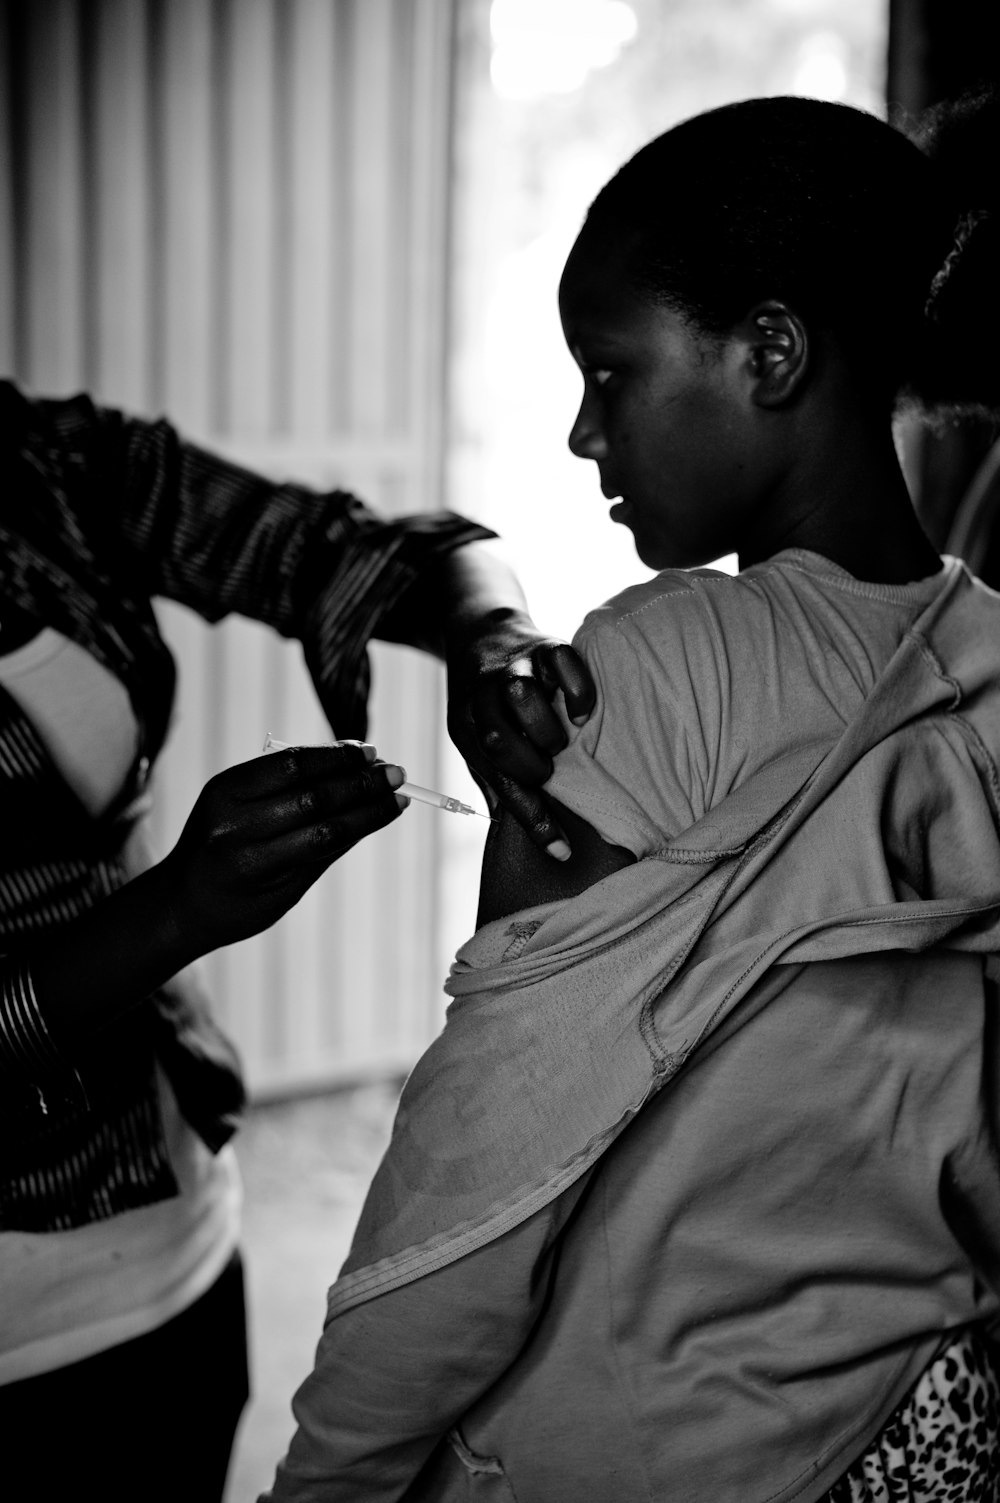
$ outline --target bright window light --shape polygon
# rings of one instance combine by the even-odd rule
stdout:
[[[494,89],[501,98],[521,100],[572,92],[581,87],[590,71],[610,65],[636,34],[639,27],[634,9],[622,0],[493,0],[490,17],[492,39],[491,78]]]
[[[831,32],[821,32],[807,38],[802,44],[794,75],[793,92],[804,96],[837,102],[846,99],[849,84],[848,53],[843,38]]]

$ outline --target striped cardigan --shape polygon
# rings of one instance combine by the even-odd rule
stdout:
[[[147,423],[95,405],[88,397],[30,400],[10,383],[0,382],[0,446],[6,479],[0,510],[0,616],[26,617],[31,628],[51,626],[85,648],[124,684],[137,719],[139,748],[134,766],[114,805],[94,820],[70,791],[17,702],[0,689],[0,1229],[55,1230],[82,1225],[176,1194],[158,1111],[155,1065],[165,1069],[185,1118],[214,1151],[231,1137],[244,1098],[238,1062],[187,972],[67,1059],[53,1046],[32,990],[33,950],[124,882],[123,848],[142,806],[146,779],[167,734],[176,672],[152,611],[156,595],[182,602],[210,622],[237,611],[300,641],[321,704],[340,735],[363,736],[368,683],[366,644],[391,612],[393,638],[420,642],[427,623],[407,620],[406,589],[426,568],[456,546],[494,534],[451,513],[423,514],[385,522],[349,493],[275,484],[183,442],[167,422]]]

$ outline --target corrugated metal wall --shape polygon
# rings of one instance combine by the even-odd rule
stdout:
[[[0,6],[4,102],[0,130],[0,367],[40,393],[88,389],[97,399],[149,415],[165,413],[194,439],[275,476],[348,486],[390,514],[438,505],[441,464],[452,0],[8,0]],[[435,940],[435,851],[440,815],[415,805],[398,825],[354,851],[270,934],[211,956],[205,965],[220,1017],[238,1042],[257,1095],[409,1064],[438,1025],[442,1006]],[[285,740],[326,737],[295,647],[242,620],[211,628],[169,604],[161,615],[181,663],[182,690],[175,730],[158,778],[160,841],[173,839],[204,780],[220,767],[256,755],[266,729]],[[443,686],[439,667],[410,652],[376,647],[372,737],[418,781],[434,782]]]

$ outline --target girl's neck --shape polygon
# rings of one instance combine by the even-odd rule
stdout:
[[[857,515],[853,529],[829,525],[823,515],[811,520],[815,523],[798,531],[767,552],[767,557],[788,548],[798,548],[821,555],[859,580],[883,584],[907,584],[937,573],[941,566],[941,559],[920,526],[907,497],[904,506],[881,509],[877,517]],[[740,567],[751,561],[740,554]]]
[[[866,421],[857,413],[846,417],[842,408],[835,421],[807,422],[806,442],[797,445],[794,459],[760,521],[756,537],[747,539],[749,547],[739,549],[741,568],[792,547],[819,553],[858,579],[885,584],[906,584],[938,572],[942,561],[917,519],[898,460],[890,426]]]

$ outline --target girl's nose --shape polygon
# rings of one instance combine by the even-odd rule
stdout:
[[[585,392],[579,410],[568,437],[568,446],[574,455],[583,459],[600,460],[606,456],[607,448],[596,404],[589,393]]]

